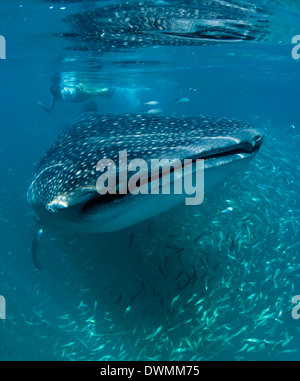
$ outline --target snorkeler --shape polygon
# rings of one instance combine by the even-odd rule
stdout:
[[[58,84],[55,84],[50,87],[51,97],[49,107],[45,106],[40,102],[37,103],[42,109],[50,113],[52,112],[57,101],[80,102],[84,101],[97,96],[103,96],[109,98],[113,95],[114,89],[111,89],[103,87],[99,87],[91,88],[87,87],[82,84],[71,86],[62,86]]]

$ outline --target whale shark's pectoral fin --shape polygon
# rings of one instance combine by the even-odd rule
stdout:
[[[43,228],[36,220],[36,225],[32,243],[32,257],[35,267],[39,270],[43,269],[42,268],[42,267],[38,261],[37,258],[37,253],[40,239],[43,232]]]

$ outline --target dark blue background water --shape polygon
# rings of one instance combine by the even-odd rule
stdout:
[[[269,32],[277,35],[264,42],[219,43],[207,46],[167,46],[140,48],[135,51],[101,54],[66,50],[70,42],[54,34],[69,29],[62,19],[80,9],[80,4],[17,1],[12,3],[3,1],[0,6],[0,34],[6,37],[7,59],[0,61],[0,99],[1,121],[0,150],[1,175],[0,204],[0,294],[6,297],[8,319],[0,321],[0,360],[6,360],[151,359],[299,359],[299,322],[293,320],[288,310],[292,296],[300,293],[297,271],[291,276],[287,268],[290,263],[295,267],[299,261],[299,149],[299,77],[300,63],[292,59],[290,40],[300,30],[285,28],[287,13],[297,23],[300,13],[293,9],[279,13]],[[164,255],[165,248],[176,227],[176,234],[190,242],[202,229],[195,222],[202,208],[189,212],[167,213],[155,223],[155,232],[145,236],[137,230],[137,247],[127,248],[120,255],[129,255],[127,267],[118,266],[118,253],[106,243],[107,238],[79,237],[61,232],[45,231],[41,244],[40,260],[44,263],[42,272],[35,269],[30,253],[34,226],[32,215],[26,196],[37,162],[64,127],[72,123],[81,110],[82,104],[58,102],[52,114],[47,113],[37,106],[38,101],[49,102],[51,75],[60,73],[84,76],[88,83],[96,82],[117,88],[111,99],[95,99],[100,112],[120,113],[129,112],[144,112],[143,103],[150,100],[159,100],[163,114],[224,116],[249,122],[264,130],[267,137],[255,164],[249,170],[250,179],[239,178],[238,186],[226,191],[212,208],[226,209],[225,200],[230,196],[238,210],[235,215],[227,217],[220,225],[209,224],[212,247],[217,247],[221,239],[220,230],[236,236],[247,213],[251,214],[253,233],[246,246],[261,245],[260,260],[245,279],[244,290],[237,291],[246,299],[253,294],[263,293],[257,307],[243,311],[234,325],[226,314],[214,327],[231,326],[219,331],[212,327],[207,343],[199,346],[187,344],[186,336],[192,343],[195,335],[190,327],[198,322],[186,323],[173,316],[170,325],[166,328],[167,315],[158,316],[159,303],[170,303],[178,293],[170,293],[171,284],[162,279],[160,301],[156,301],[152,285],[143,298],[141,290],[138,295],[146,304],[153,303],[153,310],[138,309],[133,302],[131,311],[125,311],[136,292],[142,286],[134,284],[138,277],[146,279],[135,259],[142,255]],[[256,320],[262,307],[276,313],[259,332],[249,327],[226,348],[219,348],[220,337],[228,331],[233,335],[249,323],[242,319]],[[270,341],[266,349],[241,350],[250,337]],[[258,274],[271,271],[271,280],[276,278],[277,268],[281,275],[277,290],[274,282],[261,287]],[[186,320],[195,316],[187,302],[199,288],[184,294],[178,311],[185,308]],[[237,278],[241,275],[248,258],[247,250],[240,249],[235,269]],[[256,218],[253,209],[249,212],[246,200],[257,196],[258,185],[265,186],[258,197]],[[159,338],[157,347],[149,335],[162,325],[163,336]],[[276,323],[278,312],[272,303],[283,299],[281,321]],[[174,105],[174,98],[189,97],[190,103]],[[178,322],[179,326],[169,340],[168,330]],[[186,256],[195,255],[194,246],[185,248]],[[231,299],[230,306],[225,304],[225,310],[239,308]],[[269,229],[265,235],[257,233],[268,225]],[[225,270],[227,248],[221,262]],[[215,342],[215,348],[207,350],[206,345]],[[125,266],[127,261],[124,257],[119,260]],[[212,280],[212,286],[217,290],[218,284]],[[97,274],[102,270],[100,285]],[[180,270],[180,264],[174,270],[176,275]],[[266,263],[275,258],[268,269]],[[99,256],[94,250],[99,247]],[[110,234],[108,241],[115,238]]]

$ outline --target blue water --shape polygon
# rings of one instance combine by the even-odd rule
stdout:
[[[248,2],[264,8],[269,23],[260,27],[264,32],[260,38],[233,41],[213,40],[208,44],[198,36],[198,44],[157,44],[162,37],[157,30],[145,33],[151,36],[147,46],[114,46],[107,50],[106,36],[86,39],[83,26],[79,34],[65,19],[70,16],[123,3],[110,1],[4,1],[0,5],[0,34],[6,38],[6,60],[0,60],[1,104],[0,166],[1,170],[0,207],[0,294],[6,298],[6,319],[0,320],[0,360],[299,360],[300,322],[291,317],[292,297],[300,293],[299,270],[299,138],[299,77],[300,63],[291,56],[293,36],[299,34],[300,8],[269,0]],[[99,235],[89,235],[45,229],[40,242],[38,257],[43,269],[36,269],[31,257],[31,246],[35,225],[26,194],[39,160],[63,129],[74,122],[85,103],[57,102],[51,114],[38,107],[38,101],[48,105],[53,76],[66,84],[82,83],[116,89],[111,98],[97,97],[93,99],[101,113],[145,113],[144,101],[157,100],[163,115],[206,115],[238,119],[251,124],[265,132],[265,141],[260,151],[245,171],[236,174],[212,194],[206,195],[204,204],[193,208],[177,207],[135,227],[134,234],[124,231]],[[195,7],[200,1],[181,1],[181,8]],[[188,97],[190,102],[175,105],[174,99]],[[229,206],[233,208],[232,213],[218,214]],[[162,2],[166,9],[171,8],[171,2]],[[148,1],[146,7],[160,4]]]

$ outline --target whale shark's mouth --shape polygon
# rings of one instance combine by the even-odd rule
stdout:
[[[185,159],[192,159],[193,163],[198,159],[203,159],[207,163],[206,167],[209,168],[216,166],[229,164],[229,163],[237,160],[241,160],[252,157],[258,152],[263,141],[263,135],[257,135],[254,139],[254,143],[246,142],[241,143],[234,146],[221,149],[212,150],[208,152],[194,155],[188,157]],[[116,203],[133,196],[131,193],[123,194],[116,192],[116,194],[107,193],[104,195],[96,195],[89,200],[80,205],[80,213],[87,214],[95,212],[101,206],[105,206],[105,204]],[[170,167],[170,174],[174,173],[174,168]],[[161,179],[163,175],[161,170],[158,177]],[[151,182],[151,178],[149,175],[148,180],[149,185]]]
[[[263,135],[256,135],[253,141],[253,145],[251,142],[244,142],[240,144],[230,147],[213,150],[210,152],[205,153],[196,157],[198,159],[211,160],[224,159],[227,163],[235,158],[238,159],[242,159],[247,157],[254,156],[259,150],[262,144],[263,140]]]

